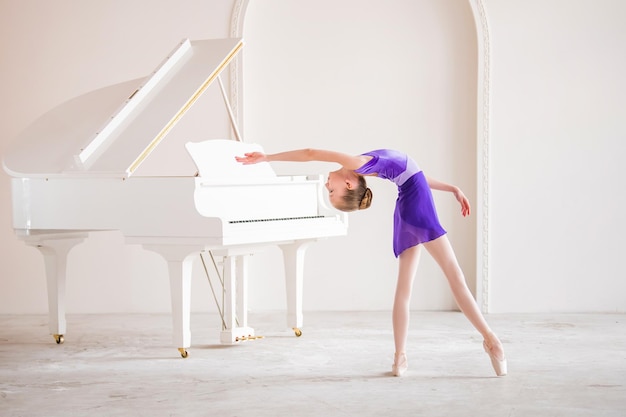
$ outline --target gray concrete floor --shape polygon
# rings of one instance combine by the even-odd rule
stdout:
[[[68,332],[63,345],[56,345],[48,333],[46,316],[0,316],[0,416],[337,416],[568,416],[626,416],[626,316],[614,314],[558,315],[489,315],[488,320],[505,344],[509,364],[509,376],[495,377],[478,335],[460,313],[413,313],[409,341],[409,371],[401,379],[390,375],[393,347],[389,312],[344,312],[336,313],[306,313],[302,338],[285,329],[283,313],[250,314],[251,323],[265,338],[232,346],[218,345],[218,317],[207,314],[192,315],[192,346],[185,360],[170,343],[170,315],[76,315],[68,317]]]

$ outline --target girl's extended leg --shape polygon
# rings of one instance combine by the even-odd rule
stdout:
[[[420,255],[420,246],[414,246],[403,251],[399,256],[399,263],[398,276],[393,308],[392,319],[394,336],[395,350],[394,366],[391,371],[398,376],[406,369],[406,357],[405,355],[410,313],[410,302],[414,277],[418,266]]]
[[[485,320],[468,288],[462,271],[447,236],[444,235],[439,238],[424,244],[424,246],[441,268],[447,279],[453,295],[458,306],[472,324],[481,334],[485,341],[485,349],[498,360],[504,360],[504,353],[502,345]]]

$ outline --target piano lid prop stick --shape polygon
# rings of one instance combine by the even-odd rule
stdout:
[[[242,142],[242,141],[232,110],[228,99],[220,76],[218,75],[217,79],[219,84],[222,95],[227,109],[230,121],[237,141]]]

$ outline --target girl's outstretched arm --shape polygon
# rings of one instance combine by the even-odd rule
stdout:
[[[266,154],[259,152],[246,153],[243,157],[236,157],[237,161],[244,164],[254,164],[259,162],[286,161],[304,162],[311,161],[333,162],[337,163],[350,170],[354,170],[360,167],[372,157],[359,155],[355,156],[333,151],[307,148],[307,149],[294,150],[272,154]]]
[[[429,177],[426,177],[429,187],[434,190],[446,191],[447,192],[452,192],[457,200],[461,206],[461,212],[464,217],[469,215],[471,210],[469,201],[459,187],[446,183],[439,181]]]

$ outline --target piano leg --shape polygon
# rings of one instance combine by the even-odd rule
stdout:
[[[201,248],[195,246],[191,247],[183,245],[159,245],[143,244],[145,249],[159,253],[167,261],[170,280],[171,301],[172,305],[173,335],[173,344],[177,346],[180,353],[184,359],[188,356],[187,348],[190,347],[191,341],[190,317],[191,281],[192,273],[193,255],[199,252]]]
[[[302,333],[301,329],[303,322],[302,306],[303,286],[304,256],[308,245],[315,240],[298,241],[288,244],[279,245],[283,253],[286,283],[287,301],[287,325],[294,330],[296,336],[300,337]]]
[[[66,330],[65,303],[65,288],[67,264],[67,258],[71,249],[78,244],[83,242],[88,235],[87,233],[78,233],[80,234],[56,235],[52,239],[44,236],[28,237],[27,244],[35,247],[43,254],[47,284],[49,319],[49,329],[58,344],[63,343]]]

